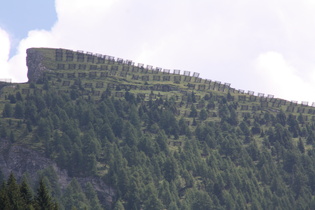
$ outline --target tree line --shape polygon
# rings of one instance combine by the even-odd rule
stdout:
[[[65,192],[67,196],[57,196],[61,208],[70,209],[74,207],[81,209],[88,208],[131,209],[315,209],[314,195],[315,191],[315,153],[313,148],[315,141],[315,122],[305,121],[302,115],[295,116],[281,110],[277,113],[259,111],[242,116],[238,115],[239,104],[229,99],[229,94],[219,97],[214,94],[207,94],[198,101],[193,92],[187,98],[178,104],[174,98],[159,99],[147,101],[127,91],[124,98],[115,98],[105,94],[97,101],[82,95],[78,89],[74,88],[67,94],[58,94],[52,89],[48,89],[42,94],[23,95],[18,92],[9,96],[2,113],[0,136],[8,139],[13,143],[32,143],[46,156],[56,161],[59,167],[67,170],[70,176],[75,177],[97,176],[115,190],[116,194],[110,206],[101,206],[94,188],[90,186],[90,196],[85,195],[78,183],[72,183],[70,189]],[[190,110],[189,116],[178,115],[178,110]],[[182,146],[175,147],[169,144],[171,141],[182,142]],[[212,109],[217,110],[217,116],[209,115]],[[197,104],[204,104],[200,110],[196,108]]]

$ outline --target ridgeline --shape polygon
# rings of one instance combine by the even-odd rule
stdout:
[[[27,181],[30,188],[37,189],[39,180],[46,185],[54,204],[54,208],[65,209],[253,209],[315,209],[315,149],[315,108],[304,102],[300,104],[262,94],[255,95],[252,91],[246,92],[232,88],[229,84],[199,78],[199,74],[194,72],[156,68],[110,56],[63,49],[39,48],[27,49],[28,83],[21,84],[0,82],[0,136],[1,140],[0,157],[1,182],[12,183],[11,171],[20,183]],[[8,202],[5,187],[0,187],[0,203]]]

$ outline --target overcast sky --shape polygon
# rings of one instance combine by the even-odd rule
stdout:
[[[315,1],[311,0],[172,0],[151,1],[147,0],[32,0],[26,1],[10,0],[1,3],[0,16],[0,78],[11,78],[16,82],[27,82],[27,69],[25,63],[26,49],[30,47],[49,47],[73,49],[105,54],[167,69],[177,69],[200,73],[200,77],[231,84],[233,88],[259,93],[270,94],[283,99],[301,101],[315,102]]]

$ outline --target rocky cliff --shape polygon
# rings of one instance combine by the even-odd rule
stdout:
[[[44,56],[41,51],[40,51],[35,48],[29,48],[31,49],[27,49],[27,54],[26,63],[28,68],[28,72],[27,75],[30,83],[31,82],[35,82],[41,78],[42,77],[45,70],[49,70],[43,65]]]
[[[31,177],[33,182],[38,181],[38,171],[45,169],[49,167],[52,167],[58,176],[58,180],[61,190],[65,190],[68,185],[74,177],[69,177],[66,171],[59,168],[56,163],[35,151],[26,148],[22,146],[10,144],[8,141],[1,139],[0,142],[0,168],[5,177],[8,177],[12,171],[18,180],[26,173]],[[94,177],[75,177],[80,184],[84,188],[87,182],[90,182],[94,187],[102,204],[106,206],[111,205],[113,198],[115,194],[114,190],[105,184],[100,178]]]

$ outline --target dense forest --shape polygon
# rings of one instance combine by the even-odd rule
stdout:
[[[28,181],[26,173],[19,183],[12,174],[7,178],[2,178],[0,190],[0,201],[14,199],[21,203],[19,208],[8,207],[7,209],[26,209],[24,205],[29,205],[29,209],[48,209],[38,207],[41,199],[47,199],[51,209],[158,209],[181,210],[195,209],[315,209],[315,152],[314,148],[315,138],[315,122],[305,120],[302,115],[295,115],[282,110],[275,112],[264,110],[248,113],[243,116],[238,114],[240,107],[237,101],[231,100],[231,93],[218,96],[214,93],[207,93],[201,99],[196,99],[194,91],[189,92],[187,98],[177,103],[174,97],[151,99],[147,100],[126,90],[122,98],[113,97],[109,90],[104,92],[99,100],[82,95],[82,87],[73,86],[68,93],[59,94],[47,83],[43,83],[44,93],[22,94],[18,86],[13,94],[7,94],[0,121],[0,136],[2,140],[7,140],[12,144],[26,145],[55,161],[60,168],[65,170],[74,179],[64,191],[60,189],[54,170],[50,168],[39,172],[42,181],[36,183]],[[75,179],[88,176],[99,177],[110,187],[116,191],[112,203],[106,204],[101,203],[95,190],[89,182],[83,187]],[[187,117],[177,113],[181,107],[187,107],[191,111]],[[214,108],[218,110],[217,115],[209,114]],[[30,88],[36,88],[36,84],[30,84]],[[202,108],[197,108],[196,104],[203,104]]]
[[[11,173],[7,181],[1,179],[0,194],[0,209],[11,210],[9,209],[38,210],[44,209],[47,210],[55,210],[59,208],[57,203],[52,199],[46,186],[44,180],[40,180],[38,188],[35,197],[30,187],[26,178],[22,180],[21,184],[18,184],[14,175]]]

